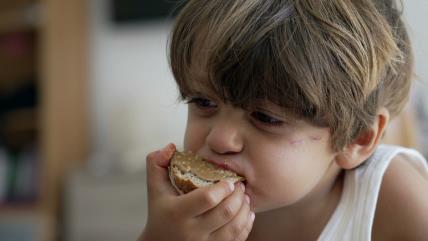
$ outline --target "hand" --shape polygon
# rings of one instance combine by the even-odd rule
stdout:
[[[223,181],[207,187],[200,188],[183,195],[179,195],[169,181],[167,168],[170,160],[175,150],[174,144],[170,144],[162,150],[150,153],[147,157],[148,212],[148,220],[139,241],[168,241],[172,240],[179,241],[245,241],[251,230],[254,220],[254,214],[250,211],[249,200],[248,196],[244,194],[245,186],[241,183],[234,184]]]

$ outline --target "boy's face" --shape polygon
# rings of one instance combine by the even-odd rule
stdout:
[[[245,110],[231,106],[220,101],[214,96],[206,93],[199,93],[189,97],[188,118],[184,142],[184,149],[192,151],[207,159],[225,166],[246,177],[246,192],[251,200],[251,209],[260,212],[289,206],[314,196],[321,191],[326,184],[337,166],[334,162],[335,154],[332,150],[329,129],[314,126],[305,121],[293,119],[284,114],[279,107],[269,103],[262,103],[252,110]]]

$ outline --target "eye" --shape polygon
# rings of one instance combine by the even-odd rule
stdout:
[[[262,123],[263,125],[274,126],[280,126],[285,123],[284,122],[284,121],[274,118],[269,115],[259,111],[256,111],[251,113],[251,117],[254,119],[258,122]]]
[[[190,97],[186,102],[186,104],[193,104],[200,109],[207,109],[216,108],[217,106],[214,102],[208,99],[200,97]]]

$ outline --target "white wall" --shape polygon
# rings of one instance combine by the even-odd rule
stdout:
[[[144,164],[145,154],[170,142],[181,145],[185,122],[186,110],[183,104],[177,104],[177,90],[168,66],[166,45],[171,23],[167,22],[125,27],[114,26],[109,20],[108,0],[91,0],[91,7],[91,73],[91,97],[93,140],[93,149],[104,159],[111,157],[129,163],[131,169],[136,168]]]
[[[92,118],[94,150],[125,161],[133,167],[137,167],[143,164],[145,153],[169,142],[181,144],[184,128],[186,111],[183,105],[179,105],[175,102],[177,95],[174,82],[167,64],[166,51],[166,44],[167,36],[171,26],[168,22],[148,24],[130,27],[120,27],[114,26],[109,23],[107,0],[92,0],[91,28],[92,60],[91,92],[93,113]],[[410,27],[410,34],[414,45],[416,61],[416,72],[424,82],[422,85],[427,89],[428,69],[428,32],[426,26],[428,22],[428,0],[402,0],[405,4],[405,14]]]
[[[427,26],[428,22],[428,1],[424,0],[403,0],[404,4],[404,15],[409,27],[409,32],[412,42],[414,49],[416,69],[417,74],[419,75],[425,84],[428,80],[428,40],[428,30]]]
[[[417,118],[420,120],[417,133],[420,144],[420,150],[425,154],[423,155],[428,156],[428,80],[428,26],[427,28],[428,20],[428,1],[424,0],[402,0],[404,3],[404,16],[408,24],[409,34],[412,41],[415,59],[415,70],[417,77],[414,87],[414,95],[412,100],[415,107],[417,108],[416,111]]]

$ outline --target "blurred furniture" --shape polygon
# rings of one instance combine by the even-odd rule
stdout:
[[[88,172],[83,170],[72,172],[67,180],[65,198],[65,233],[66,237],[65,241],[92,241],[96,240],[109,241],[125,240],[136,241],[146,221],[147,211],[147,206],[145,173],[139,173],[124,175],[119,174],[115,175],[108,175],[100,177],[95,176]]]
[[[15,233],[24,232],[21,236],[13,237],[7,235],[8,241],[16,240],[25,241],[48,241],[61,240],[61,198],[63,190],[64,175],[71,169],[82,165],[87,158],[88,148],[87,79],[87,37],[87,20],[88,2],[84,0],[13,0],[15,1],[0,1],[0,36],[16,33],[30,33],[34,38],[35,49],[26,61],[10,58],[0,62],[3,66],[0,84],[0,90],[9,92],[29,83],[35,86],[37,93],[37,102],[35,106],[25,110],[21,108],[9,109],[4,118],[12,127],[7,129],[7,138],[13,140],[17,139],[16,143],[22,143],[22,138],[16,138],[22,134],[27,138],[31,138],[37,148],[39,162],[36,199],[30,202],[22,203],[7,202],[0,204],[0,240],[6,240],[1,234],[6,229],[11,232],[16,229]],[[14,51],[20,51],[19,45]]]

